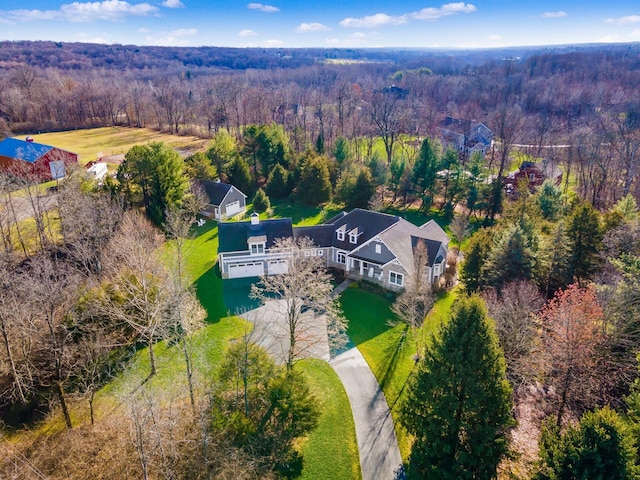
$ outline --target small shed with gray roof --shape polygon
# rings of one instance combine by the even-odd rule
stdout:
[[[209,200],[208,204],[203,211],[201,215],[218,220],[224,220],[246,213],[246,200],[247,196],[233,185],[224,183],[217,181],[210,181],[200,180],[199,183],[204,190]]]

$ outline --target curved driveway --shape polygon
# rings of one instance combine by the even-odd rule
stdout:
[[[323,316],[315,315],[310,312],[302,320],[299,328],[303,329],[305,342],[299,342],[297,356],[320,358],[329,362],[343,384],[348,396],[354,420],[363,480],[392,480],[396,469],[401,465],[401,458],[393,422],[385,396],[365,359],[357,348],[352,348],[329,360],[329,347],[327,339],[326,321]],[[283,362],[288,348],[288,330],[286,326],[284,304],[280,301],[269,301],[264,305],[241,315],[254,324],[253,340],[269,351],[278,361]],[[347,282],[334,291],[336,295],[346,286]]]
[[[354,419],[363,480],[390,480],[394,478],[394,471],[401,465],[401,458],[393,422],[386,399],[374,375],[363,357],[357,348],[352,348],[329,361],[331,365],[338,375],[344,386],[350,402]]]

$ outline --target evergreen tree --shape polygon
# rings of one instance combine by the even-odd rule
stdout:
[[[538,206],[543,217],[548,220],[555,221],[560,211],[561,204],[560,201],[562,192],[549,181],[545,181],[542,186],[538,195],[537,200]]]
[[[414,165],[412,173],[412,179],[414,187],[422,199],[421,210],[426,211],[430,208],[435,192],[435,187],[439,161],[437,152],[433,141],[426,137],[422,143],[418,157]]]
[[[289,174],[280,164],[276,164],[269,174],[268,180],[266,186],[266,191],[270,197],[277,199],[287,198],[291,192],[291,188],[289,178]]]
[[[238,156],[237,146],[235,138],[225,130],[219,130],[213,137],[210,145],[207,150],[206,155],[217,170],[218,175],[225,177],[229,168],[233,162]]]
[[[535,253],[528,244],[528,239],[520,225],[518,224],[504,229],[495,236],[493,244],[486,261],[486,265],[485,269],[487,274],[489,284],[500,291],[503,284],[513,281],[532,279],[534,277],[535,263]]]
[[[492,232],[487,229],[481,229],[471,237],[460,272],[460,277],[468,294],[477,291],[486,284],[485,271],[485,262],[491,248]]]
[[[566,288],[572,281],[570,263],[571,252],[569,248],[564,226],[561,221],[556,226],[548,242],[547,247],[540,250],[546,253],[541,260],[541,273],[539,279],[539,286],[549,299],[557,290]]]
[[[198,152],[185,158],[185,172],[192,180],[215,180],[218,176],[216,167],[212,164],[210,159],[203,152]]]
[[[572,276],[579,281],[587,280],[594,274],[598,267],[600,246],[601,246],[602,235],[598,213],[595,210],[589,203],[582,203],[575,208],[573,215],[569,218],[567,230],[568,239],[571,252],[570,271]]]
[[[238,157],[232,162],[228,172],[228,178],[229,182],[238,188],[238,189],[246,194],[250,194],[253,190],[252,185],[252,180],[249,166],[243,158]]]
[[[637,454],[629,428],[618,414],[606,407],[602,409],[586,413],[577,426],[570,426],[562,435],[554,421],[548,421],[543,428],[541,436],[538,471],[534,476],[534,480],[561,480],[565,479],[614,480],[632,480],[640,478],[636,462]]]
[[[372,196],[375,192],[375,186],[369,170],[365,168],[362,168],[357,176],[352,191],[345,197],[345,205],[348,210],[355,208],[367,208]]]
[[[348,160],[351,154],[350,149],[349,142],[343,137],[338,137],[335,142],[333,151],[333,155],[341,169],[346,160]]]
[[[403,425],[415,437],[408,465],[409,478],[448,480],[487,480],[495,478],[498,464],[507,450],[507,431],[514,423],[511,414],[511,388],[505,376],[505,361],[491,321],[487,316],[485,307],[481,299],[475,296],[460,298],[453,307],[450,321],[442,326],[425,350],[424,360],[419,364],[416,375],[411,379],[407,396],[401,407],[400,417]]]
[[[320,156],[310,156],[303,165],[297,191],[300,198],[303,202],[313,205],[318,205],[328,201],[331,197],[331,186],[327,158]]]
[[[267,211],[270,207],[270,201],[264,191],[260,188],[256,193],[254,197],[253,203],[253,207],[256,212],[261,213]]]
[[[161,142],[152,142],[147,145],[138,145],[131,148],[125,155],[125,159],[118,169],[117,176],[125,195],[130,202],[135,202],[139,194],[148,216],[156,225],[162,225],[164,221],[164,215],[167,210],[179,207],[188,188],[188,182],[183,173],[184,163],[176,151],[169,146]]]
[[[323,155],[325,152],[324,140],[324,136],[321,132],[317,137],[316,141],[316,145],[315,149],[316,151],[319,155]]]

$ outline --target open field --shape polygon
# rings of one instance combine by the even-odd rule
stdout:
[[[135,145],[153,142],[165,142],[184,154],[189,154],[206,149],[208,140],[190,136],[182,136],[165,134],[145,128],[111,127],[77,130],[30,135],[36,142],[54,146],[79,154],[79,164],[83,165],[102,156],[124,154]],[[16,138],[24,139],[27,135],[23,135]]]

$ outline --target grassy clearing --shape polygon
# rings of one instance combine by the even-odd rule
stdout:
[[[91,129],[47,133],[32,135],[36,142],[55,146],[78,154],[80,163],[85,164],[101,156],[124,154],[134,145],[143,144],[154,141],[159,141],[167,143],[177,149],[192,153],[206,148],[208,141],[197,137],[172,135],[164,134],[150,129],[142,128],[114,127],[104,127]],[[16,138],[25,139],[25,135]]]
[[[406,386],[415,366],[414,356],[416,352],[417,338],[402,324],[391,326],[396,320],[391,308],[391,302],[384,297],[356,288],[349,288],[341,296],[342,307],[349,324],[348,332],[351,339],[358,348],[374,373],[385,395],[395,422],[397,436],[402,457],[406,459],[410,452],[411,438],[398,422],[398,411],[404,395]],[[439,295],[433,308],[427,316],[423,325],[417,334],[427,341],[441,323],[447,321],[452,304],[458,293],[457,289]]]
[[[322,412],[318,428],[311,433],[304,443],[302,450],[304,457],[304,468],[300,480],[320,480],[357,479],[361,478],[359,457],[355,432],[355,427],[347,395],[339,379],[331,367],[325,362],[313,359],[307,359],[297,364],[306,375],[312,393],[320,400]]]

